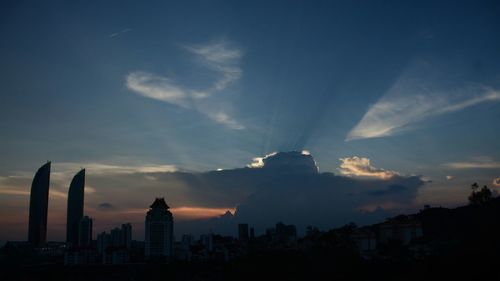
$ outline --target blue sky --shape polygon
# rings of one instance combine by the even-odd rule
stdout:
[[[497,1],[312,1],[73,1],[3,1],[0,5],[0,156],[0,174],[4,191],[30,187],[6,182],[9,177],[31,176],[46,159],[61,163],[59,173],[76,173],[79,166],[86,166],[91,177],[93,170],[156,168],[166,172],[176,170],[198,172],[245,167],[254,158],[276,151],[307,150],[312,153],[320,171],[341,174],[342,159],[370,159],[370,164],[359,160],[357,165],[390,171],[403,175],[420,175],[432,180],[419,193],[416,203],[453,204],[464,202],[470,183],[476,181],[493,187],[493,179],[500,177],[500,152],[498,145],[500,121],[500,6]],[[98,197],[101,182],[90,181]],[[7,201],[14,195],[6,191],[1,196]],[[61,193],[66,183],[61,179]]]

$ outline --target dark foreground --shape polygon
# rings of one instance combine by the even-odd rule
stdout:
[[[333,257],[309,256],[291,252],[276,252],[274,253],[264,253],[228,263],[179,263],[164,265],[155,265],[139,264],[115,266],[111,265],[93,265],[68,267],[61,265],[51,265],[25,266],[2,268],[0,279],[5,281],[12,280],[142,280],[310,280],[450,280],[456,278],[466,278],[470,280],[500,280],[500,260],[498,254],[477,253],[461,257],[451,257],[431,258],[419,261],[403,261],[375,260],[367,262],[354,261],[347,259],[343,260]]]
[[[249,243],[246,254],[226,262],[215,261],[174,262],[167,264],[158,264],[138,263],[119,265],[81,265],[65,266],[58,260],[48,260],[28,263],[24,256],[3,255],[0,261],[0,281],[27,280],[117,280],[301,280],[465,280],[500,280],[500,198],[496,198],[480,205],[470,205],[454,209],[430,208],[412,216],[422,224],[423,236],[408,244],[404,244],[394,241],[378,245],[376,250],[370,255],[364,255],[356,246],[352,239],[357,227],[349,226],[305,237],[293,248],[281,249],[261,247],[258,243]]]

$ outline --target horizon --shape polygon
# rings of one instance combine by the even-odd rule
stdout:
[[[0,241],[27,239],[30,189],[36,170],[49,158],[51,162],[47,234],[47,241],[65,241],[67,196],[72,177],[85,168],[84,214],[94,218],[94,235],[128,222],[133,225],[133,239],[143,240],[145,212],[156,197],[164,198],[174,214],[176,238],[185,233],[236,233],[236,223],[250,223],[260,235],[272,221],[296,225],[300,234],[308,223],[325,230],[350,223],[369,224],[396,214],[416,212],[425,205],[451,207],[466,204],[473,182],[488,186],[496,196],[500,191],[500,36],[500,5],[494,1],[423,1],[407,3],[396,2],[284,1],[221,2],[151,1],[146,4],[133,1],[79,2],[0,2],[0,61],[0,156]],[[222,216],[231,210],[232,217]]]

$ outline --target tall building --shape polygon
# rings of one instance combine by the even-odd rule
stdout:
[[[145,254],[146,258],[158,258],[160,257],[173,258],[173,218],[172,214],[169,210],[169,206],[165,202],[164,198],[156,198],[146,215],[145,226]]]
[[[123,246],[127,249],[131,249],[132,233],[132,227],[130,223],[125,223],[127,224],[122,224],[121,229],[123,237]]]
[[[85,176],[85,169],[81,169],[73,178],[70,185],[68,194],[67,207],[67,214],[66,237],[66,242],[73,245],[77,245],[79,240],[79,234],[78,227],[79,229],[79,224],[83,217],[84,205],[84,198]]]
[[[249,240],[249,229],[248,224],[238,224],[238,239],[245,242]]]
[[[97,252],[102,255],[102,254],[106,252],[106,251],[111,244],[111,235],[105,232],[103,232],[97,235]]]
[[[93,223],[92,219],[87,216],[84,216],[80,221],[78,227],[78,233],[77,231],[78,237],[78,245],[82,247],[90,247],[92,243],[92,233]]]
[[[46,242],[47,224],[49,189],[50,176],[51,162],[49,161],[38,169],[34,177],[31,188],[30,197],[29,222],[28,237],[28,242],[35,247],[42,247]]]
[[[206,251],[211,252],[213,251],[213,236],[210,232],[210,234],[204,234],[200,236],[200,241],[203,246],[204,246]]]
[[[123,237],[121,229],[119,227],[115,227],[110,231],[111,241],[111,246],[114,248],[119,248],[123,246]]]

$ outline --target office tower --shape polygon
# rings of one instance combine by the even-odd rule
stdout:
[[[31,188],[30,197],[29,222],[28,237],[28,242],[35,247],[40,247],[44,246],[46,242],[47,224],[49,189],[50,176],[51,162],[48,162],[38,169],[34,177]]]
[[[126,223],[128,224],[122,224],[121,229],[122,234],[123,238],[123,244],[124,248],[129,249],[131,249],[132,233],[132,227],[130,223]]]
[[[90,247],[92,243],[92,231],[93,223],[92,219],[87,216],[85,216],[80,220],[78,230],[78,245],[81,247]]]
[[[206,251],[211,252],[213,251],[213,235],[211,234],[204,234],[200,236],[200,241],[203,246],[204,246]]]
[[[78,233],[79,224],[83,217],[84,205],[84,198],[85,176],[85,169],[81,169],[73,178],[70,185],[68,194],[67,207],[67,213],[66,236],[66,242],[73,245],[77,245],[79,240]]]
[[[245,242],[249,240],[249,233],[248,224],[238,224],[238,239],[241,241]]]
[[[276,229],[275,227],[276,233],[276,238],[278,242],[284,243],[288,243],[296,241],[297,237],[296,227],[293,225],[286,225],[281,222],[280,222],[276,224]]]
[[[100,255],[101,254],[105,253],[109,246],[110,248],[111,244],[111,235],[105,232],[101,232],[103,233],[98,234],[97,239],[97,251]]]
[[[110,231],[111,241],[111,246],[114,248],[121,248],[123,245],[123,235],[121,229],[118,227],[116,227]]]
[[[162,257],[173,258],[173,218],[168,206],[163,198],[156,198],[146,215],[145,226],[145,254],[146,258]]]

